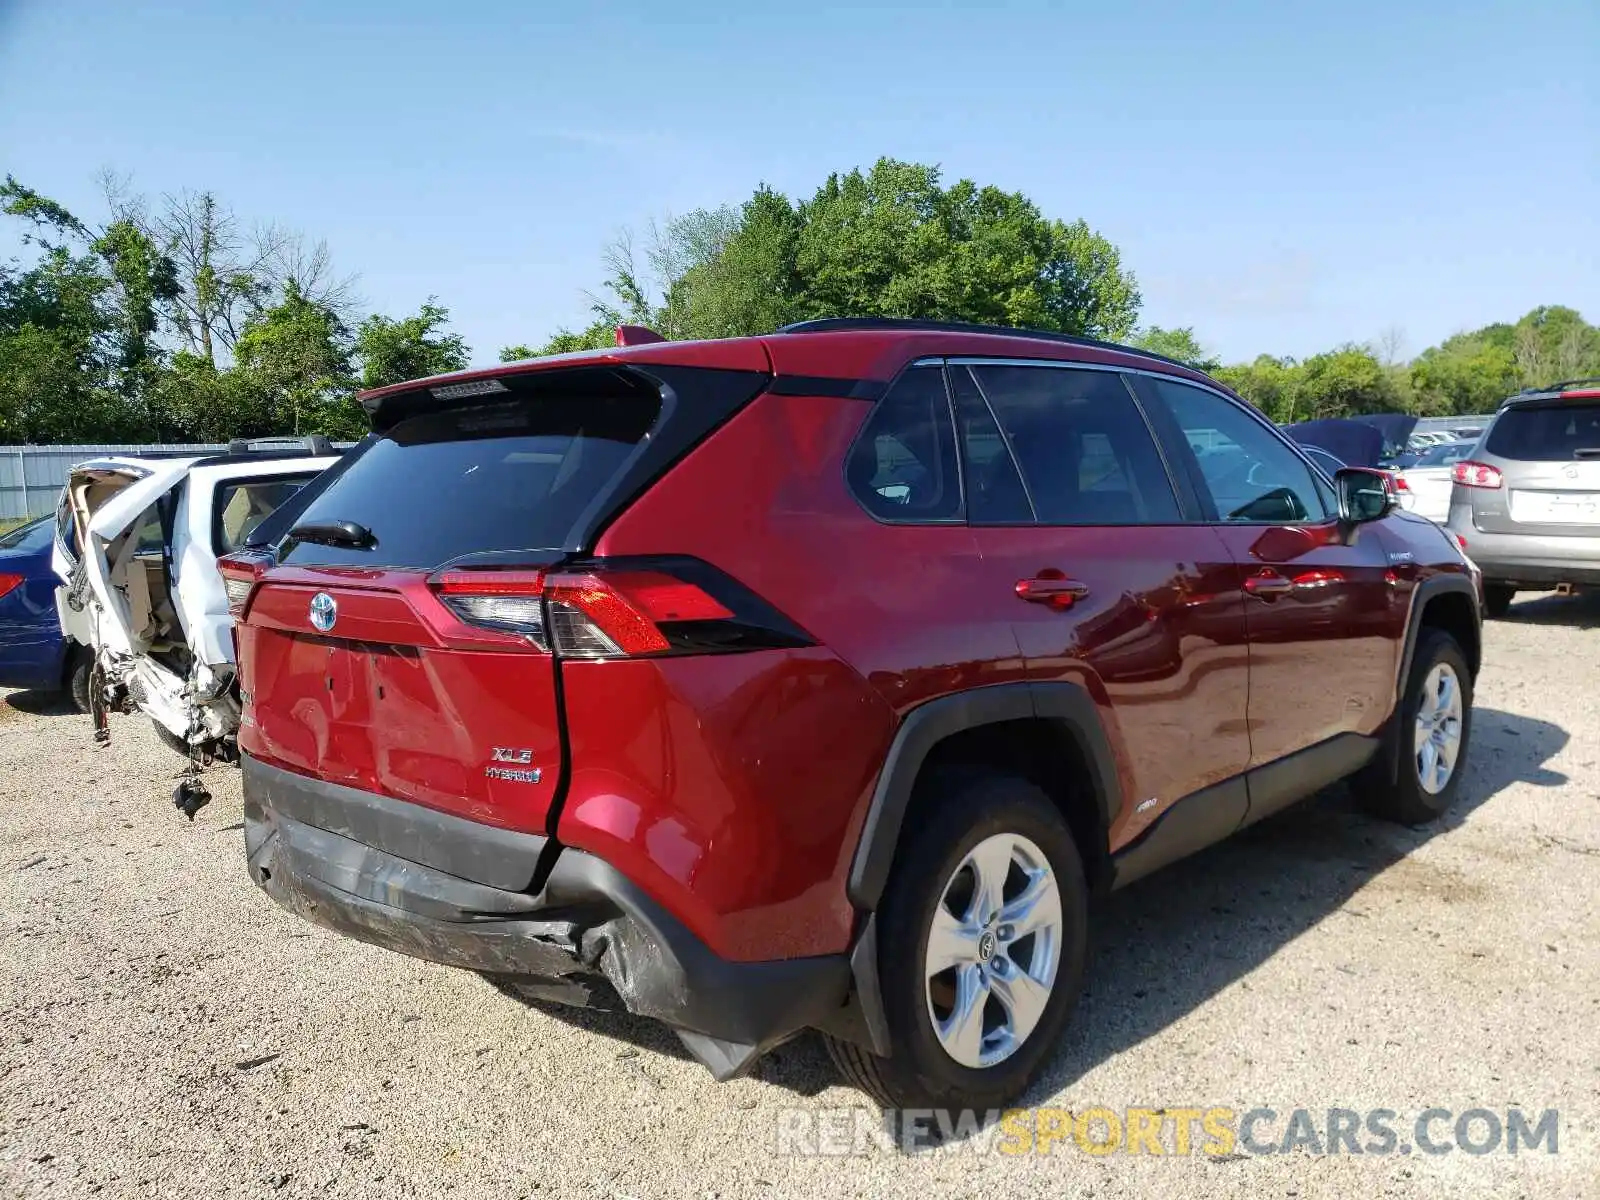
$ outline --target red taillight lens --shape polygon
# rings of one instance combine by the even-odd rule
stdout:
[[[230,613],[235,618],[242,616],[251,594],[269,564],[269,556],[247,551],[240,551],[218,558],[217,565],[222,576]]]
[[[591,658],[659,653],[670,650],[670,643],[653,620],[610,585],[594,575],[554,577],[548,590],[553,645],[563,657]]]
[[[1464,460],[1454,464],[1452,476],[1454,483],[1469,487],[1496,489],[1502,487],[1503,479],[1501,471],[1494,466],[1470,460]]]
[[[733,615],[732,611],[698,586],[661,572],[645,571],[608,572],[604,577],[605,585],[623,597],[653,622],[668,622],[730,619]]]
[[[1393,484],[1394,490],[1398,492],[1407,492],[1411,491],[1404,475],[1399,473],[1394,473],[1391,477]]]
[[[3,597],[21,585],[25,580],[24,576],[16,574],[0,573],[0,597]]]
[[[533,570],[459,569],[442,572],[431,581],[435,592],[455,615],[467,623],[521,635],[565,658],[610,658],[682,652],[746,649],[784,643],[772,640],[775,634],[760,623],[742,625],[733,609],[700,585],[660,569],[606,569],[549,573]],[[691,645],[680,631],[703,631],[705,623],[727,623],[726,636]]]

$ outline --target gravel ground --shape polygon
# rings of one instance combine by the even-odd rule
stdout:
[[[304,1196],[1011,1196],[1600,1196],[1600,598],[1535,599],[1489,627],[1469,775],[1457,809],[1441,826],[1416,833],[1364,819],[1341,788],[1109,899],[1098,917],[1088,997],[1031,1103],[1067,1107],[1224,1106],[1236,1109],[1395,1109],[1402,1134],[1424,1108],[1560,1110],[1559,1152],[1484,1155],[1089,1157],[1068,1143],[1048,1156],[977,1155],[972,1140],[913,1155],[879,1149],[842,1159],[777,1154],[781,1121],[807,1121],[826,1108],[874,1119],[809,1038],[779,1049],[752,1078],[717,1086],[661,1029],[630,1019],[522,1006],[478,979],[328,935],[275,909],[243,873],[238,772],[212,768],[213,802],[191,826],[167,799],[180,763],[136,718],[117,720],[109,749],[91,747],[87,720],[23,693],[0,698],[0,1188],[19,1195]]]

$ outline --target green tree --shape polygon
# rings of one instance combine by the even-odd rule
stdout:
[[[1531,311],[1518,321],[1512,330],[1512,347],[1523,385],[1531,387],[1547,386],[1561,380],[1600,374],[1600,330],[1587,324],[1577,311],[1563,306],[1542,306]]]
[[[1299,365],[1291,390],[1295,420],[1345,417],[1395,411],[1398,399],[1393,380],[1374,354],[1365,347],[1346,345],[1333,351],[1312,356]]]
[[[1136,333],[1129,344],[1174,360],[1207,373],[1217,370],[1221,363],[1200,345],[1191,326],[1168,329],[1158,326],[1151,326]]]
[[[1045,218],[1026,196],[963,180],[941,189],[939,168],[884,158],[867,171],[831,176],[800,210],[795,256],[796,310],[800,316],[902,316],[1031,327],[1114,339],[1127,336],[1134,327],[1141,299],[1134,276],[1122,269],[1118,249],[1080,220],[1071,223]]]
[[[1291,358],[1278,358],[1262,354],[1251,363],[1218,368],[1212,374],[1275,422],[1287,423],[1306,418],[1296,413],[1296,390],[1301,373],[1299,365]]]
[[[461,335],[445,331],[449,321],[449,312],[430,297],[418,314],[395,321],[375,313],[362,321],[356,333],[354,351],[361,364],[361,387],[369,389],[464,369],[469,361],[468,349]]]
[[[27,223],[22,242],[35,250],[30,266],[16,259],[0,269],[0,373],[7,377],[0,385],[0,420],[10,436],[32,440],[156,436],[174,432],[150,406],[152,386],[163,366],[164,355],[158,340],[159,308],[174,292],[173,264],[133,226],[119,219],[97,233],[66,209],[8,175],[0,189],[0,211]]]
[[[611,326],[624,322],[646,324],[671,338],[715,338],[765,333],[791,321],[824,316],[896,316],[1032,327],[1109,338],[1126,338],[1134,327],[1141,299],[1135,279],[1123,266],[1117,248],[1082,222],[1047,218],[1023,195],[962,180],[945,189],[937,167],[884,159],[868,170],[832,175],[810,199],[798,204],[763,184],[742,206],[696,210],[655,230],[641,266],[626,235],[606,251],[607,276],[600,297],[591,297],[594,324],[580,332],[561,330],[543,350],[554,352],[611,345]]]
[[[1515,354],[1508,339],[1485,337],[1481,332],[1476,334],[1455,335],[1437,346],[1426,349],[1410,364],[1409,376],[1416,412],[1437,415],[1473,415],[1493,412],[1500,402],[1521,385]]]
[[[353,399],[356,382],[352,366],[352,339],[340,319],[330,309],[305,298],[292,282],[286,285],[280,302],[247,321],[234,347],[239,396],[253,396],[263,421],[273,432],[296,434],[320,433],[345,439],[361,432],[366,420]],[[256,431],[242,430],[238,436],[249,436]]]

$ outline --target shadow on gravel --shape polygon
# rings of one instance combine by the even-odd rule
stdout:
[[[1556,788],[1568,778],[1542,765],[1565,747],[1569,735],[1556,725],[1489,708],[1477,707],[1467,776],[1451,813],[1433,825],[1414,830],[1365,816],[1348,787],[1340,785],[1101,901],[1090,923],[1094,948],[1079,1009],[1052,1061],[1021,1103],[1039,1104],[1101,1062],[1152,1037],[1258,967],[1289,943],[1328,918],[1359,926],[1365,915],[1347,903],[1361,888],[1432,838],[1460,825],[1473,810],[1516,782]],[[686,1060],[692,1057],[667,1027],[626,1013],[590,1010],[516,997],[533,1010],[619,1043],[618,1068],[650,1075],[635,1050],[647,1050]],[[757,1063],[758,1078],[809,1097],[838,1081],[818,1038],[806,1036],[784,1045]]]
[[[1454,806],[1442,820],[1416,830],[1366,816],[1350,786],[1339,785],[1183,862],[1176,863],[1104,901],[1091,924],[1094,949],[1080,1006],[1058,1052],[1023,1103],[1039,1103],[1098,1064],[1152,1037],[1258,967],[1289,943],[1325,920],[1346,921],[1357,935],[1366,917],[1355,893],[1431,839],[1460,826],[1473,811],[1516,782],[1556,788],[1568,777],[1543,765],[1569,742],[1568,733],[1554,724],[1499,710],[1475,707],[1468,771]],[[1429,890],[1449,900],[1453,886],[1468,895],[1473,884],[1442,873]],[[1353,948],[1349,970],[1360,972],[1359,951]]]
[[[7,694],[3,699],[6,704],[17,711],[31,715],[50,716],[73,716],[80,715],[68,696],[60,692],[32,691],[15,691]]]
[[[1507,624],[1542,625],[1561,626],[1579,629],[1600,628],[1600,591],[1591,590],[1571,596],[1558,596],[1551,592],[1535,598],[1514,602],[1507,616],[1498,620]]]

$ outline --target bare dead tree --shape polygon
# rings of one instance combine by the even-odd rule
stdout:
[[[1565,331],[1556,349],[1553,365],[1555,375],[1561,379],[1569,379],[1581,375],[1586,356],[1587,331],[1579,325],[1574,325]]]
[[[1520,326],[1516,329],[1513,354],[1523,385],[1536,385],[1545,380],[1549,370],[1543,346],[1537,330],[1529,326]]]
[[[279,295],[291,284],[306,299],[333,312],[344,324],[353,326],[359,319],[362,300],[357,290],[358,276],[336,274],[326,240],[312,241],[301,233],[270,223],[256,227],[253,237],[254,257],[260,262],[270,291]]]
[[[1375,349],[1381,362],[1386,366],[1396,366],[1404,363],[1405,334],[1403,329],[1396,325],[1390,325],[1379,334],[1375,344]]]

